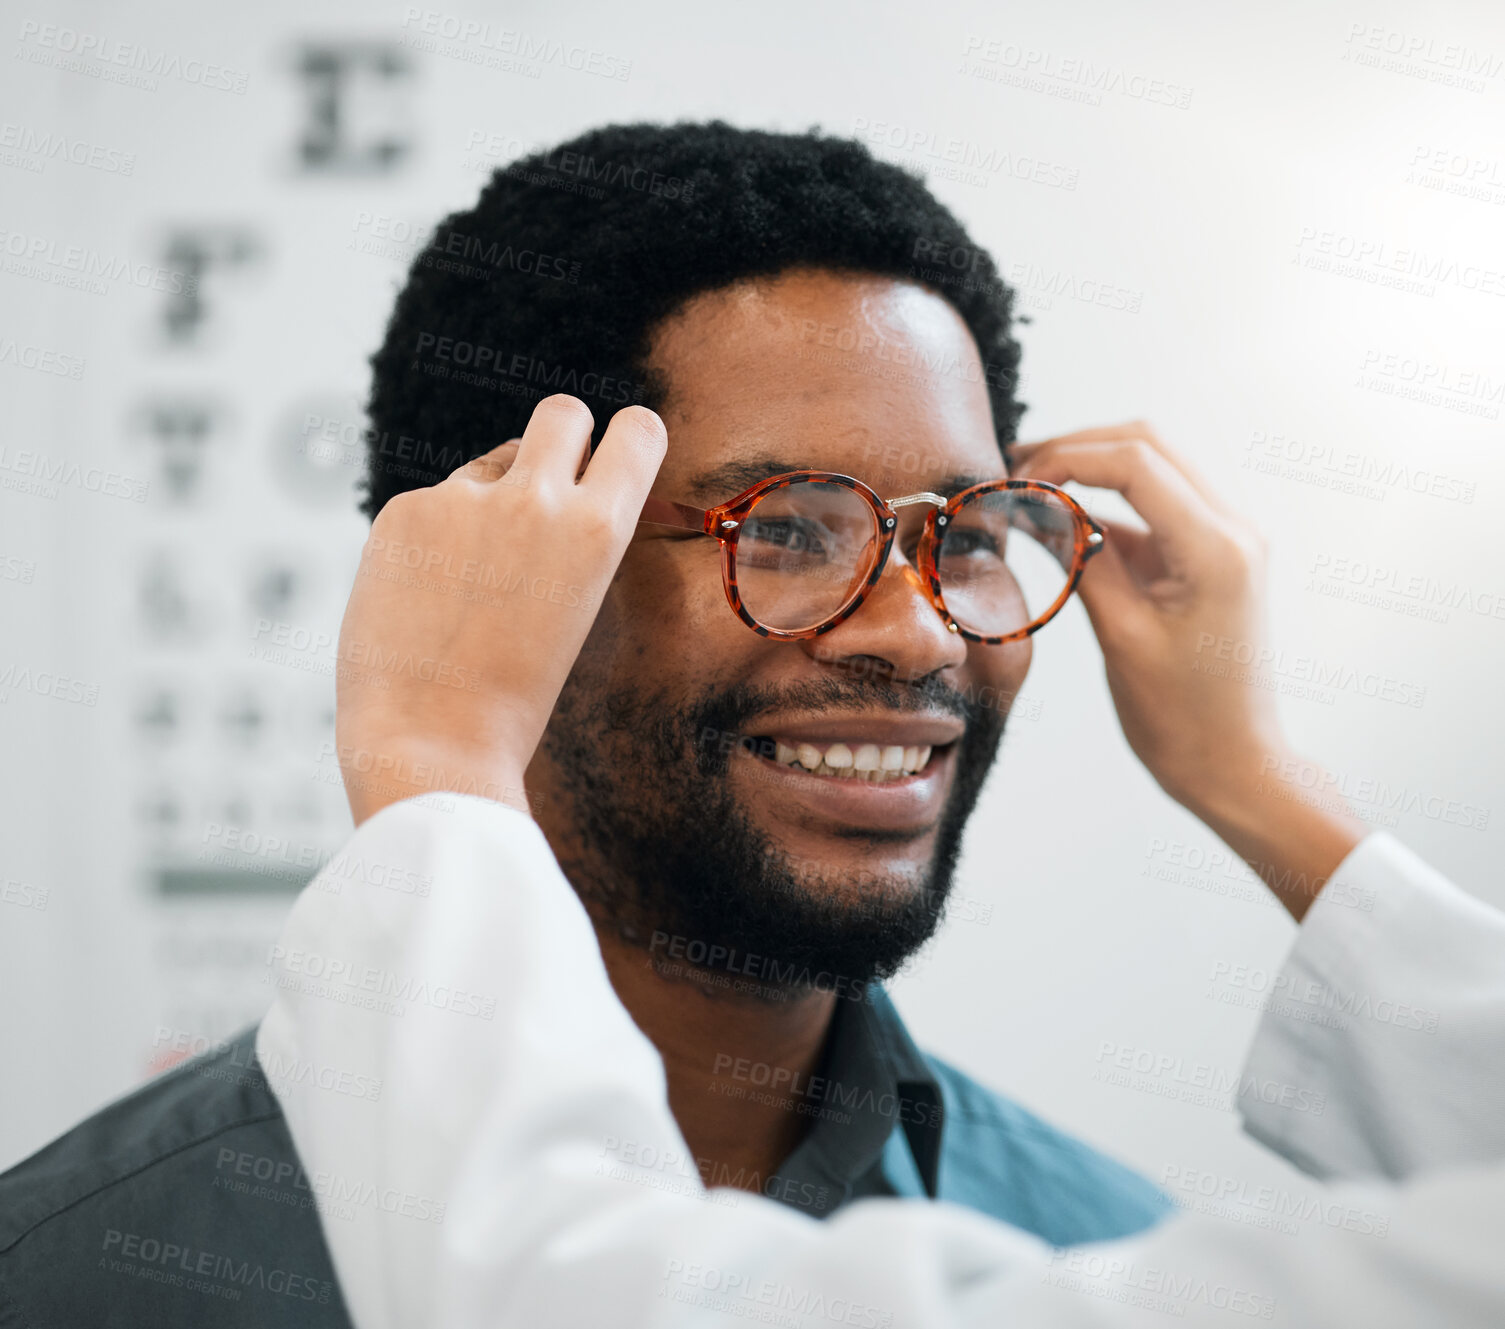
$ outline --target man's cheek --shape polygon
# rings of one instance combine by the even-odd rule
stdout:
[[[1032,638],[1026,638],[1021,641],[992,646],[969,644],[966,679],[956,682],[957,688],[976,710],[983,725],[990,727],[1008,718],[1019,720],[1029,718],[1028,700],[1021,695],[1032,660]]]

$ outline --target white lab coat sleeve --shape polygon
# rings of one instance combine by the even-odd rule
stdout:
[[[941,1329],[977,1325],[1087,1329],[1146,1324],[1225,1325],[1232,1317],[1307,1326],[1358,1323],[1377,1329],[1438,1323],[1464,1329],[1505,1324],[1505,1173],[1446,1176],[1382,1198],[1391,1223],[1384,1240],[1327,1225],[1298,1239],[1200,1218],[1174,1217],[1143,1240],[1055,1253],[1024,1234],[948,1204],[863,1200],[822,1223],[741,1191],[705,1191],[667,1106],[662,1063],[612,993],[590,925],[537,828],[521,814],[478,799],[431,796],[391,806],[369,820],[299,898],[274,956],[278,994],[258,1036],[258,1051],[320,1205],[321,1223],[357,1329],[494,1329],[498,1326],[681,1326],[731,1323]],[[1376,1198],[1359,1190],[1337,1201],[1374,1211]]]
[[[1277,976],[1240,1083],[1238,1103],[1246,1131],[1311,1174],[1328,1179],[1403,1178],[1419,1170],[1505,1159],[1505,915],[1464,892],[1392,837],[1380,832],[1367,837],[1346,857],[1308,913],[1281,973]]]

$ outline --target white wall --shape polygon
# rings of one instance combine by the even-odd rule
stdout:
[[[418,51],[403,8],[286,0],[216,8],[162,4],[6,6],[0,362],[6,425],[0,441],[0,669],[30,670],[31,685],[1,687],[0,1167],[135,1083],[185,1039],[216,1039],[255,1019],[267,999],[260,968],[288,895],[162,896],[163,868],[235,866],[242,886],[274,860],[229,846],[227,826],[278,837],[307,859],[339,844],[349,820],[319,745],[331,735],[327,649],[257,659],[259,618],[333,638],[364,527],[352,504],[355,452],[322,465],[297,449],[307,415],[357,428],[366,364],[412,248],[377,234],[401,221],[414,235],[477,193],[476,136],[505,146],[486,166],[608,120],[725,117],[744,125],[861,134],[894,159],[935,168],[949,139],[984,167],[933,173],[934,185],[1026,290],[1027,437],[1143,415],[1266,530],[1273,547],[1273,638],[1291,657],[1315,657],[1355,684],[1281,702],[1292,736],[1352,782],[1387,786],[1365,809],[1462,882],[1498,904],[1505,770],[1499,761],[1505,597],[1505,13],[1490,4],[1036,5],[767,4],[734,10],[683,3],[451,5],[438,13],[602,52],[620,80],[546,63],[509,71],[482,40]],[[1258,1012],[1214,973],[1277,966],[1293,929],[1247,882],[1201,863],[1219,846],[1153,786],[1121,741],[1086,621],[1076,605],[1039,641],[1028,691],[970,837],[956,918],[896,991],[922,1042],[1161,1179],[1204,1169],[1220,1185],[1300,1184],[1239,1137],[1230,1111],[1186,1100],[1186,1086],[1235,1075]],[[356,154],[391,134],[412,146],[397,170],[300,171],[293,148],[310,115],[298,49],[364,40],[407,56],[410,75],[358,75],[342,105]],[[71,245],[166,269],[166,237],[187,229],[217,253],[204,278],[205,319],[187,344],[169,343],[151,268],[106,281],[103,295],[51,284]],[[1475,604],[1429,617],[1325,594],[1313,572],[1344,560],[1399,583],[1430,576]],[[215,421],[177,492],[142,409],[174,400],[205,403]],[[59,47],[86,35],[165,61],[152,89],[79,72]],[[82,470],[40,494],[22,489],[29,451],[148,484],[146,502],[92,491]],[[48,134],[84,144],[86,166],[21,150]],[[1126,1086],[1103,1078],[1120,1052],[1165,1067]],[[76,378],[18,364],[27,348],[83,360]],[[1407,489],[1398,466],[1442,477],[1442,496]],[[1421,705],[1364,695],[1362,681],[1384,677]],[[16,270],[16,249],[45,244],[42,278]],[[174,699],[176,725],[144,724],[159,692]],[[1369,492],[1334,492],[1332,477],[1364,467]],[[78,681],[51,697],[34,680],[44,670]]]

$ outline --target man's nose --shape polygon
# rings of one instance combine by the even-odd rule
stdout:
[[[856,612],[829,632],[803,641],[807,654],[825,663],[846,664],[859,659],[882,662],[882,671],[901,681],[915,682],[947,666],[960,666],[967,659],[967,641],[951,629],[927,596],[919,571],[895,547],[881,577]],[[874,667],[868,662],[865,670],[871,675]]]

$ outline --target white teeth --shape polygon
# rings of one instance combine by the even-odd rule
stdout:
[[[843,743],[834,743],[825,752],[825,764],[835,769],[851,768],[854,764],[853,754],[850,748]]]
[[[786,766],[797,766],[818,776],[855,779],[881,784],[917,773],[929,762],[933,749],[927,745],[903,746],[872,743],[833,743],[823,749],[816,744],[804,741],[794,744],[774,739],[776,761]]]

